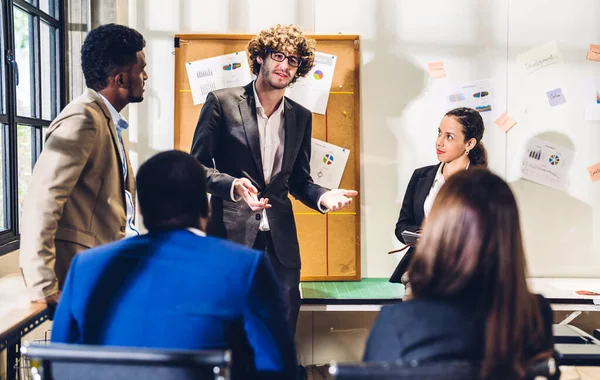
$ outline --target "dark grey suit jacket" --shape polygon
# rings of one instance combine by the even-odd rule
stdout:
[[[281,171],[273,177],[267,186],[264,178],[253,86],[251,82],[244,87],[240,87],[218,90],[209,94],[200,114],[193,140],[191,154],[200,160],[206,170],[208,191],[211,195],[212,216],[208,230],[209,234],[226,238],[250,247],[254,245],[259,228],[261,212],[252,211],[244,201],[231,202],[230,192],[233,181],[237,178],[249,178],[259,191],[259,198],[268,198],[272,208],[266,209],[276,255],[283,266],[290,268],[300,268],[300,258],[296,227],[291,202],[288,197],[289,193],[309,207],[318,210],[317,201],[327,190],[313,183],[310,173],[312,113],[288,98],[284,98],[285,138]]]

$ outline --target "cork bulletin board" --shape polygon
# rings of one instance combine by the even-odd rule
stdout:
[[[339,212],[331,212],[324,215],[305,206],[291,197],[296,221],[302,259],[301,280],[306,281],[324,281],[361,280],[360,215],[360,193],[351,205]],[[360,140],[359,37],[355,35],[311,35],[317,42],[317,51],[338,56],[326,115],[313,114],[313,137],[351,150],[341,183],[340,188],[360,190]],[[253,35],[235,34],[179,34],[175,37],[174,148],[190,152],[194,132],[202,105],[194,105],[185,67],[185,63],[244,50]]]

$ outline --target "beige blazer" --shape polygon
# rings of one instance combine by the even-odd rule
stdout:
[[[127,184],[124,180],[116,129],[105,103],[94,90],[87,89],[83,94],[68,104],[49,127],[42,152],[35,166],[23,208],[21,221],[20,264],[25,283],[31,290],[32,300],[55,294],[63,285],[71,260],[76,254],[89,248],[108,243],[125,237],[126,225],[125,187],[135,197],[135,182],[127,151],[125,155],[128,173]]]

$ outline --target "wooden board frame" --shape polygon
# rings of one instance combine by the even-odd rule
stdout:
[[[339,212],[333,212],[323,215],[308,208],[292,198],[298,231],[303,265],[301,281],[357,281],[361,279],[361,251],[360,194],[349,207]],[[340,187],[360,190],[360,41],[358,35],[310,35],[317,43],[317,51],[324,51],[338,56],[327,112],[326,116],[313,114],[313,137],[349,148],[351,152]],[[174,42],[175,46],[174,131],[174,148],[189,152],[201,105],[193,106],[185,66],[185,62],[231,53],[237,51],[245,50],[248,42],[255,35],[247,34],[176,34]],[[322,228],[325,228],[324,236],[311,236],[316,233],[322,235]],[[323,245],[325,251],[323,264]],[[353,231],[353,237],[347,230]],[[335,123],[335,128],[328,126]]]

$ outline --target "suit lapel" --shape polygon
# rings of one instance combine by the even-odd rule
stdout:
[[[250,149],[259,177],[262,182],[263,187],[265,183],[263,171],[262,157],[260,149],[260,137],[258,127],[256,109],[256,104],[253,92],[253,82],[245,87],[245,93],[242,97],[242,99],[238,105],[244,129],[247,144]]]
[[[282,171],[290,165],[291,165],[292,155],[294,151],[292,144],[295,140],[296,128],[296,119],[294,110],[291,104],[286,100],[288,99],[284,97],[283,101],[285,102],[284,111],[284,128],[285,132],[284,141],[284,146],[282,164]]]
[[[416,220],[420,225],[424,218],[424,211],[423,207],[425,200],[429,193],[433,184],[438,169],[441,163],[428,170],[419,180],[418,189],[416,196],[415,203],[418,207],[419,214]]]
[[[126,202],[124,188],[131,192],[134,186],[133,172],[129,163],[128,155],[125,148],[124,149],[128,171],[132,175],[128,175],[128,183],[125,184],[123,168],[121,161],[120,148],[119,141],[115,126],[112,120],[110,112],[103,99],[94,91],[90,89],[87,89],[88,94],[96,103],[100,108],[106,118],[107,124],[117,159],[120,178],[121,189],[123,204],[126,210]]]

